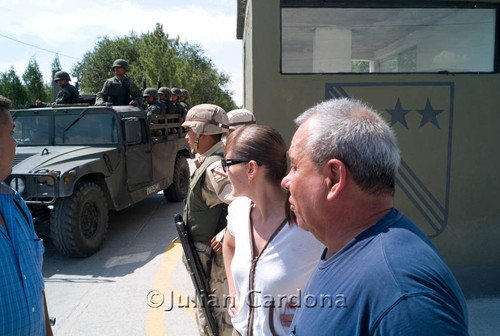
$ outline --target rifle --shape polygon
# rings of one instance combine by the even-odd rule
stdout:
[[[195,287],[196,293],[201,303],[201,307],[208,323],[208,325],[213,336],[219,336],[219,330],[213,314],[213,308],[210,303],[209,297],[210,289],[208,282],[208,278],[204,270],[194,245],[194,243],[180,214],[175,214],[174,219],[179,238],[186,258],[191,278]]]
[[[160,89],[162,82],[161,84],[160,71],[158,71],[158,78],[157,85],[157,89]]]
[[[144,91],[146,88],[146,81],[145,72],[146,71],[142,70],[142,90]]]

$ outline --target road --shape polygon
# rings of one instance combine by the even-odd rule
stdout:
[[[48,239],[45,242],[45,251],[43,272],[50,315],[55,316],[57,320],[53,330],[58,335],[90,336],[95,335],[197,335],[193,314],[193,309],[179,309],[175,303],[173,311],[169,311],[173,298],[192,296],[193,289],[190,279],[180,259],[180,244],[170,244],[176,235],[173,219],[174,213],[182,213],[182,203],[168,203],[161,192],[123,211],[110,213],[110,224],[107,239],[102,250],[87,259],[74,259],[65,257],[58,252]]]

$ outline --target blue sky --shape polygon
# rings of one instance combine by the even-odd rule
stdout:
[[[21,2],[16,1],[0,0],[0,45],[0,72],[8,71],[12,65],[20,78],[26,68],[31,57],[35,56],[45,81],[50,81],[50,66],[58,52],[63,70],[70,71],[75,63],[79,61],[85,52],[92,50],[99,38],[105,36],[112,37],[128,35],[132,30],[139,34],[153,30],[157,22],[163,24],[164,31],[172,38],[179,36],[181,41],[201,45],[206,54],[214,63],[218,70],[230,75],[232,81],[228,88],[234,92],[233,97],[238,106],[242,105],[242,41],[236,39],[236,0],[167,0],[159,1],[153,0],[131,1],[115,0],[99,1],[93,0],[79,1],[57,0],[45,1],[25,0]],[[14,41],[8,38],[15,39],[50,51],[46,51]]]

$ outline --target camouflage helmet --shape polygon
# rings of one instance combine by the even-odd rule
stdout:
[[[127,71],[129,71],[129,67],[127,62],[123,59],[117,59],[113,62],[112,69],[114,69],[116,67],[121,67],[125,69]]]
[[[202,104],[192,107],[188,112],[186,118],[182,126],[191,128],[193,132],[199,135],[205,134],[209,135],[218,134],[226,134],[229,130],[229,121],[226,112],[219,106],[211,104]]]
[[[64,71],[57,71],[54,75],[54,81],[60,80],[62,79],[66,79],[67,81],[71,81],[71,79],[68,73]]]
[[[165,87],[161,87],[158,91],[159,94],[164,94],[168,100],[169,99],[170,99],[172,93],[170,89],[171,88]]]
[[[188,90],[184,89],[180,89],[180,95],[183,97],[185,97],[185,99],[189,99],[189,94]]]
[[[227,113],[227,114],[229,121],[229,128],[231,131],[250,124],[256,124],[256,119],[253,113],[250,111],[246,109],[236,109]]]
[[[178,88],[171,88],[171,93],[174,95],[180,96],[181,94],[181,90]]]
[[[158,98],[158,91],[156,89],[152,88],[146,88],[143,93],[143,97],[146,97],[151,96],[155,98],[156,101]]]

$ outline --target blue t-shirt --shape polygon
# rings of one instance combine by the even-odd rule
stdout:
[[[45,335],[45,316],[43,294],[44,285],[42,273],[43,243],[36,235],[30,213],[22,198],[5,184],[0,183],[0,211],[9,233],[0,225],[0,335]],[[17,199],[17,206],[13,196]]]
[[[324,261],[325,251],[317,268],[313,273],[304,292],[290,329],[290,335],[350,335],[467,335],[468,320],[465,299],[459,286],[439,252],[426,236],[406,217],[394,209],[379,222],[362,233],[327,260]]]

